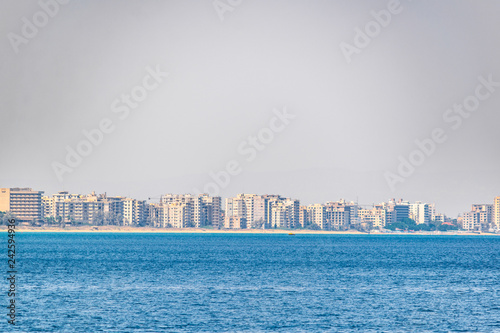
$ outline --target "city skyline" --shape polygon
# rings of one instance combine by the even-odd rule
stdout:
[[[490,203],[471,204],[472,208],[455,217],[443,214],[435,203],[397,199],[391,199],[371,205],[343,199],[311,204],[301,204],[300,199],[280,195],[241,193],[233,197],[224,198],[207,194],[167,194],[142,200],[121,195],[113,196],[106,193],[98,194],[94,191],[89,194],[73,193],[66,191],[60,191],[51,195],[44,195],[44,191],[39,191],[28,188],[0,188],[0,211],[9,212],[22,221],[28,223],[61,223],[103,225],[105,220],[112,224],[127,226],[137,226],[185,228],[191,227],[200,228],[206,227],[234,229],[279,228],[283,229],[308,228],[314,225],[321,230],[380,229],[409,219],[417,225],[445,224],[458,225],[464,230],[475,231],[500,231],[500,196],[495,197]]]

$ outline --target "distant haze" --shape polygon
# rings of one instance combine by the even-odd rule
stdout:
[[[4,0],[0,4],[0,154],[0,187],[31,187],[51,194],[64,189],[74,193],[103,192],[143,199],[167,193],[188,193],[213,181],[208,173],[224,170],[229,160],[237,160],[242,170],[219,192],[224,198],[239,193],[277,194],[300,199],[302,204],[320,203],[343,198],[370,205],[393,198],[436,203],[438,211],[454,217],[474,203],[491,203],[500,193],[500,109],[500,88],[483,101],[456,131],[443,118],[445,111],[474,93],[480,76],[500,82],[500,1],[401,1],[402,12],[392,15],[390,22],[348,62],[340,47],[342,42],[353,45],[357,26],[362,30],[374,17],[371,12],[387,9],[390,1],[283,1],[245,0],[220,16],[211,1],[72,1],[59,7],[58,12],[25,43],[19,44],[16,55],[9,32],[22,36],[23,16],[32,23],[34,15],[43,9],[37,1]],[[414,141],[429,138],[434,128],[446,129],[447,140],[392,191],[383,175],[387,172],[397,173],[399,155],[407,158],[417,147]],[[64,164],[68,146],[74,149],[85,137],[81,131],[96,129],[104,118],[111,119],[113,128],[81,163],[59,181],[53,169],[53,162]],[[237,151],[240,144],[269,125],[274,109],[284,109],[295,116],[250,162]],[[112,103],[142,84],[150,69],[168,73],[123,120],[112,108]]]

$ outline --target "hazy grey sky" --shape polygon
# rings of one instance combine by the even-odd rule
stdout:
[[[474,94],[480,76],[500,82],[500,1],[401,1],[398,12],[348,64],[340,46],[342,42],[353,45],[357,27],[363,30],[374,18],[371,12],[387,9],[390,1],[271,1],[267,0],[219,1],[236,4],[221,19],[212,1],[69,1],[44,23],[43,7],[36,1],[0,1],[0,107],[0,187],[29,186],[51,194],[62,189],[84,194],[93,190],[145,199],[165,193],[189,193],[211,181],[209,172],[223,170],[230,159],[238,161],[242,170],[220,193],[224,198],[239,193],[277,193],[300,199],[305,204],[344,198],[366,204],[396,198],[436,203],[439,211],[452,215],[469,210],[472,203],[491,203],[500,193],[500,130],[500,88],[496,88],[455,131],[443,118],[444,111]],[[429,138],[434,128],[443,128],[448,138],[392,192],[383,174],[397,171],[399,156],[407,157],[416,149],[415,140]],[[65,163],[67,145],[74,149],[85,137],[81,131],[97,128],[104,117],[110,119],[114,127],[82,162],[60,182],[53,170],[53,162]],[[274,110],[285,108],[296,117],[249,163],[238,151],[239,144],[269,125]],[[110,106],[116,99],[142,85],[148,71],[156,68],[169,73],[124,120]],[[23,37],[23,26],[35,19],[42,26],[15,49],[12,34]]]

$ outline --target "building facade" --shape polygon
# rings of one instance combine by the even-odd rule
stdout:
[[[221,228],[223,225],[221,207],[221,199],[219,196],[213,197],[206,194],[195,195],[187,194],[166,194],[161,197],[159,205],[153,205],[150,209],[150,213],[158,220],[157,225],[161,227],[186,228],[190,227],[203,228],[201,227],[211,226],[215,228]]]
[[[9,212],[16,217],[17,222],[41,222],[43,215],[42,199],[43,191],[35,191],[30,188],[0,188],[0,211]]]
[[[492,219],[493,223],[493,228],[497,230],[500,230],[500,196],[496,197],[495,196],[493,207],[493,215]]]
[[[417,224],[429,224],[431,220],[431,212],[429,206],[429,204],[418,202],[414,202],[416,203],[410,204],[409,211],[409,217],[414,220]]]

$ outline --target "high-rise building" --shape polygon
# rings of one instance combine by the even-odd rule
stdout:
[[[344,201],[345,200],[341,200],[337,202],[328,202],[325,204],[326,210],[326,215],[327,223],[331,230],[345,230],[349,229],[350,225],[350,220],[351,210],[354,205],[354,203],[349,204]]]
[[[175,202],[165,204],[164,209],[164,213],[165,219],[166,224],[171,226],[174,228],[185,228],[194,227],[192,218],[193,214],[192,211],[192,207],[189,203]]]
[[[299,223],[300,227],[304,228],[307,227],[307,207],[305,206],[300,206],[299,209]]]
[[[207,194],[202,194],[195,197],[195,203],[193,212],[194,214],[194,223],[195,227],[212,226],[215,228],[219,228],[222,227],[221,210],[221,197],[217,196],[210,196]]]
[[[299,223],[299,209],[300,205],[298,200],[286,199],[282,200],[275,200],[271,201],[270,208],[270,222],[271,227],[278,228],[295,228]]]
[[[265,226],[268,222],[268,216],[267,212],[269,208],[268,203],[269,199],[259,195],[253,194],[238,194],[236,197],[226,198],[225,211],[225,218],[226,220],[232,216],[243,217],[246,221],[246,228],[259,228],[263,225]]]
[[[327,218],[326,213],[326,208],[324,205],[320,204],[311,204],[313,205],[309,205],[306,207],[307,213],[307,225],[315,225],[319,227],[320,229],[325,230],[329,230],[330,228]]]
[[[43,197],[44,213],[44,217],[47,218],[53,217],[58,223],[87,223],[94,224],[99,212],[103,212],[105,203],[103,200],[103,195],[98,197],[94,192],[88,195],[73,194],[63,191],[53,195],[52,197]]]
[[[36,222],[41,221],[43,216],[42,201],[42,197],[43,191],[35,191],[30,188],[0,188],[0,211],[9,212],[16,218],[18,222]]]
[[[364,229],[381,228],[385,227],[386,223],[386,209],[382,205],[378,205],[370,209],[361,209],[363,208],[358,209],[358,216],[359,222]]]
[[[471,231],[476,230],[480,230],[480,222],[479,224],[480,216],[479,218],[480,213],[478,212],[467,212],[463,214],[462,221],[462,229]]]
[[[494,199],[493,211],[493,215],[492,220],[494,227],[496,230],[500,230],[500,196],[499,196]]]
[[[481,230],[487,231],[492,226],[493,218],[493,207],[495,207],[491,204],[473,204],[472,207],[471,211],[479,213],[477,223],[481,226]]]
[[[70,194],[69,192],[63,191],[55,194],[51,197],[42,197],[44,218],[53,218],[59,223],[77,223],[101,225],[105,224],[131,226],[143,225],[147,220],[149,212],[145,201],[118,196],[114,197],[109,197],[105,194],[96,195],[95,192],[87,195],[77,194]]]
[[[300,214],[299,209],[300,205],[299,201],[277,195],[238,194],[236,197],[227,198],[225,208],[225,219],[227,220],[232,216],[243,217],[246,221],[246,228],[272,227],[279,228],[294,228],[299,225],[299,220]]]
[[[129,198],[124,198],[121,202],[123,206],[123,225],[128,226],[137,226],[142,224],[145,222],[147,214],[146,207],[146,201],[133,199]]]
[[[395,203],[394,208],[394,216],[392,219],[393,222],[401,222],[405,219],[409,218],[410,216],[410,205],[408,201],[404,201],[401,199]]]
[[[217,196],[213,197],[206,194],[195,195],[187,194],[180,195],[176,194],[166,194],[161,197],[161,204],[165,207],[160,215],[159,224],[164,227],[169,225],[176,228],[197,227],[212,226],[216,228],[222,227],[221,208],[221,198]]]
[[[429,208],[429,204],[423,203],[417,201],[416,203],[410,204],[409,215],[410,218],[414,220],[417,224],[425,224],[423,223],[429,224],[431,219],[430,211]]]
[[[45,219],[46,218],[54,217],[54,197],[44,196],[42,198],[42,215]]]
[[[485,231],[489,230],[494,224],[492,219],[493,215],[494,205],[488,204],[473,204],[470,212],[466,212],[463,217],[462,228],[466,230]]]

